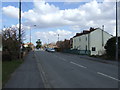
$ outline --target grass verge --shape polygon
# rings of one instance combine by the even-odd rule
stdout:
[[[5,84],[9,79],[11,75],[16,69],[17,68],[21,65],[19,64],[22,64],[23,60],[14,60],[10,61],[3,61],[2,64],[2,86],[6,85]]]

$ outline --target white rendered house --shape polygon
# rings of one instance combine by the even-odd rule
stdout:
[[[104,47],[108,39],[110,39],[112,36],[113,38],[113,36],[105,31],[103,31],[103,30],[99,28],[95,28],[94,30],[94,28],[90,28],[90,30],[88,31],[84,31],[81,33],[77,33],[76,36],[73,37],[73,45],[72,49],[82,50],[86,51],[90,51],[90,55],[101,55],[105,53],[105,51]]]

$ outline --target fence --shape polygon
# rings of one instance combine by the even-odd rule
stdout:
[[[63,51],[65,53],[77,54],[80,55],[90,55],[91,53],[91,51],[89,50],[80,50],[74,49],[72,50],[68,49]]]

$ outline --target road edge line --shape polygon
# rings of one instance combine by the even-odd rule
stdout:
[[[48,81],[44,71],[41,64],[40,63],[38,59],[39,58],[36,58],[37,56],[34,51],[34,55],[38,63],[37,64],[38,69],[40,74],[45,88],[52,88]]]

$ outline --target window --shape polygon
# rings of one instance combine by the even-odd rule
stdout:
[[[96,48],[94,47],[92,47],[92,51],[96,51]]]
[[[74,42],[76,42],[76,39],[74,39]]]
[[[73,47],[76,49],[76,46]]]

